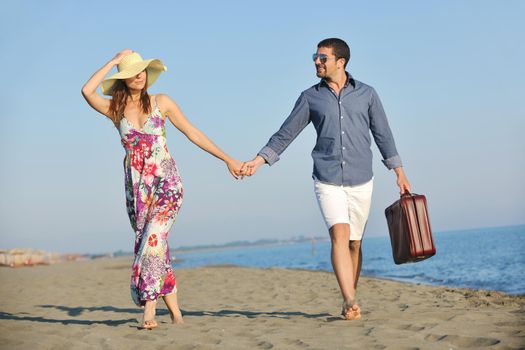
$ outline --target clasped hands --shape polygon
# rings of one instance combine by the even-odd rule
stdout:
[[[233,159],[227,162],[228,169],[232,175],[237,179],[241,179],[245,176],[250,176],[254,175],[259,167],[265,163],[265,159],[260,156],[256,156],[255,158],[250,161],[242,162]]]

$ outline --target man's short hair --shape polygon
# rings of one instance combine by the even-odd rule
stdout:
[[[318,43],[317,47],[319,48],[324,47],[328,48],[332,48],[333,52],[337,59],[341,58],[345,58],[345,69],[350,59],[350,49],[346,42],[341,39],[337,38],[329,38],[323,40]]]

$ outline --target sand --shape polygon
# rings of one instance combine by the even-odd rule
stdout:
[[[525,297],[510,296],[500,293],[407,284],[372,278],[361,278],[357,295],[364,313],[361,321],[343,321],[339,316],[341,299],[335,278],[332,273],[278,269],[250,269],[229,266],[176,270],[179,290],[179,300],[186,321],[183,326],[169,324],[169,315],[163,303],[159,303],[158,316],[159,328],[152,330],[137,330],[141,312],[131,301],[128,286],[131,258],[124,257],[32,267],[0,269],[0,349],[7,349],[419,349],[525,349]]]

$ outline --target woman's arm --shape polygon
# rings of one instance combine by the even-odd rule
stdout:
[[[110,99],[103,98],[97,91],[98,86],[100,85],[105,77],[111,70],[114,66],[121,62],[124,57],[132,53],[132,50],[127,49],[120,52],[112,59],[108,62],[100,69],[96,72],[93,75],[85,84],[82,88],[82,94],[90,106],[100,113],[108,117],[109,117],[108,112],[110,104]]]
[[[236,179],[242,175],[240,170],[243,163],[230,157],[217,146],[201,131],[190,123],[178,106],[169,96],[160,94],[156,97],[160,107],[165,113],[174,126],[180,131],[193,143],[205,151],[225,162],[230,172]]]

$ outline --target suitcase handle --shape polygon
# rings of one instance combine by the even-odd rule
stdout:
[[[400,194],[400,198],[407,197],[411,197],[419,195],[417,194],[412,192],[412,193],[408,191],[404,192],[401,196]]]

